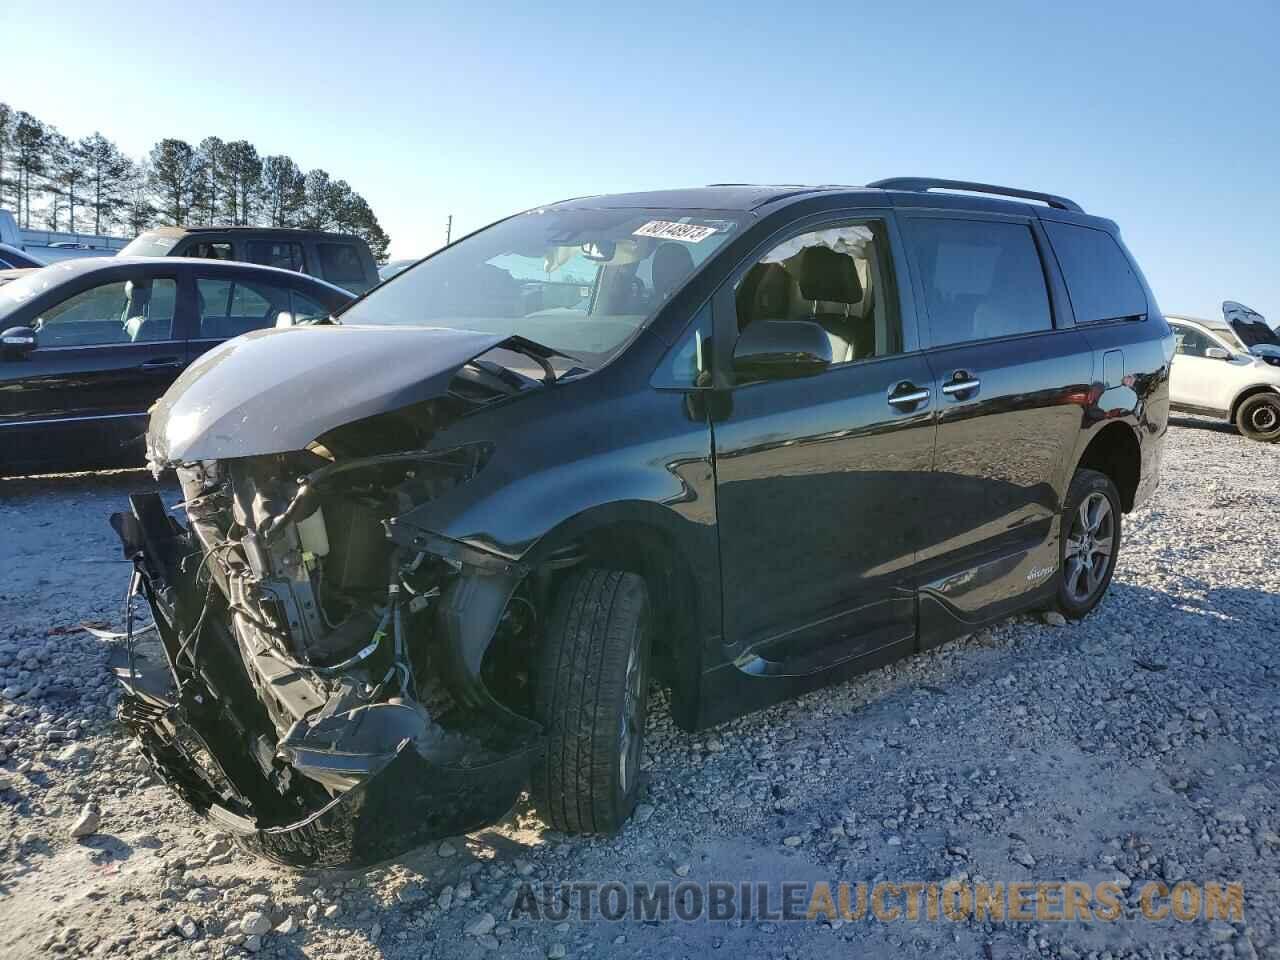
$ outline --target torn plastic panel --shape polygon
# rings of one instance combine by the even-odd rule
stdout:
[[[155,494],[132,498],[132,511],[112,518],[153,612],[157,631],[147,647],[130,637],[116,667],[127,693],[121,711],[157,770],[193,806],[264,856],[295,865],[361,865],[494,821],[514,804],[542,741],[540,726],[493,697],[479,676],[485,650],[498,634],[523,628],[506,611],[526,571],[503,561],[486,562],[477,551],[405,547],[388,536],[395,514],[466,482],[486,465],[489,451],[480,443],[447,450],[411,450],[349,458],[307,450],[272,456],[203,461],[178,468],[190,525],[176,523]]]

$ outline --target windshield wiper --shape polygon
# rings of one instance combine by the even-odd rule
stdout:
[[[504,349],[524,355],[535,361],[544,372],[543,383],[548,386],[557,382],[558,376],[549,360],[554,356],[579,364],[578,360],[574,357],[520,335],[513,335],[497,345],[492,349]]]

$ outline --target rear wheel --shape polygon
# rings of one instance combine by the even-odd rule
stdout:
[[[1110,584],[1117,560],[1121,537],[1121,507],[1117,489],[1109,476],[1090,469],[1081,469],[1076,472],[1069,489],[1061,522],[1060,559],[1061,573],[1056,601],[1059,611],[1069,618],[1082,618],[1098,604]]]
[[[1236,425],[1241,434],[1249,439],[1264,442],[1275,442],[1280,439],[1280,394],[1268,393],[1261,393],[1248,398],[1238,408],[1236,416]]]
[[[570,573],[559,588],[544,640],[535,695],[535,713],[547,730],[546,756],[534,768],[532,778],[534,801],[543,817],[555,828],[567,832],[615,832],[631,813],[636,801],[645,728],[649,657],[649,603],[644,579],[634,573],[588,568]]]

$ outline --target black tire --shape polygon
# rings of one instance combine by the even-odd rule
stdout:
[[[535,714],[546,728],[548,749],[531,774],[534,802],[546,822],[562,832],[612,833],[621,827],[634,808],[639,788],[639,767],[643,749],[650,650],[649,605],[645,581],[637,574],[599,569],[571,571],[559,587],[544,639],[535,691]],[[624,728],[629,737],[624,751]]]
[[[1099,603],[1106,592],[1113,576],[1121,544],[1122,510],[1117,488],[1108,475],[1083,467],[1075,472],[1066,497],[1060,531],[1060,558],[1056,607],[1066,618],[1077,619],[1084,617]],[[1089,532],[1086,516],[1091,523],[1097,517],[1098,526]],[[1088,562],[1077,559],[1087,555]],[[1108,547],[1104,556],[1101,547]],[[1081,512],[1087,501],[1089,507]]]
[[[1266,392],[1249,397],[1240,404],[1236,414],[1235,423],[1239,432],[1248,439],[1263,442],[1277,442],[1280,438],[1280,394]]]

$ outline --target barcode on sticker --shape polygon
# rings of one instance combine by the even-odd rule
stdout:
[[[691,243],[698,243],[717,232],[717,228],[704,225],[656,220],[648,222],[634,231],[633,235],[680,241]]]

